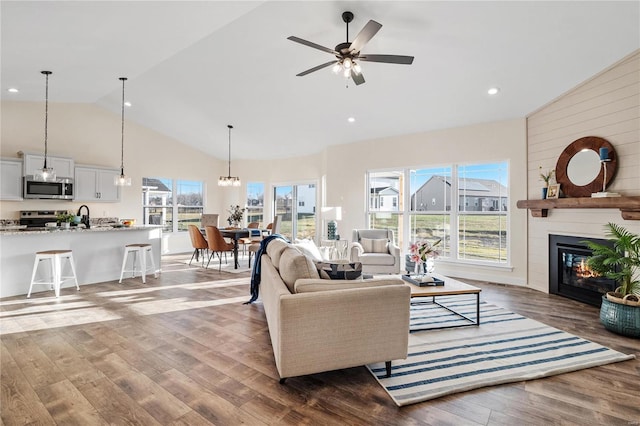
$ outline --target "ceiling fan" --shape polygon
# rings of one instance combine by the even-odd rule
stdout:
[[[346,25],[346,42],[338,44],[334,49],[328,48],[306,40],[293,36],[288,37],[287,39],[334,55],[337,59],[325,63],[314,67],[300,73],[296,76],[303,76],[327,67],[333,65],[333,70],[336,74],[342,71],[343,75],[347,78],[351,77],[356,85],[364,84],[365,80],[362,74],[358,61],[362,61],[410,65],[415,57],[411,56],[376,54],[361,54],[361,50],[373,37],[380,29],[382,25],[376,21],[370,20],[358,34],[352,42],[349,42],[349,23],[354,19],[354,14],[349,11],[342,12],[342,18]]]

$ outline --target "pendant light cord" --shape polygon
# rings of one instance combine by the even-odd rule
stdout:
[[[128,78],[123,77],[119,78],[122,82],[122,94],[121,117],[121,176],[124,176],[124,128],[125,94],[125,82]]]
[[[41,73],[45,75],[46,79],[45,98],[45,126],[44,141],[45,145],[44,156],[44,162],[43,169],[47,169],[47,163],[48,141],[48,83],[49,75],[53,72],[49,71],[41,71]]]
[[[228,176],[230,179],[231,175],[230,171],[231,157],[231,129],[233,129],[233,127],[232,125],[228,125],[229,131],[229,137],[228,148],[229,146],[228,153]]]

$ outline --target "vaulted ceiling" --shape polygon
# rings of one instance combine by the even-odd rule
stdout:
[[[50,82],[50,102],[74,102],[96,104],[119,115],[122,75],[127,77],[128,118],[221,159],[227,159],[227,124],[234,124],[232,159],[284,158],[318,152],[331,145],[492,121],[523,117],[640,47],[640,2],[580,1],[555,2],[355,1],[83,1],[1,1],[1,83],[3,100],[43,101],[45,83],[40,70],[53,70]],[[358,86],[331,72],[331,66],[300,78],[295,74],[333,59],[330,54],[286,40],[292,35],[332,48],[345,41],[345,25],[340,16],[347,9],[354,13],[349,42],[371,18],[384,26],[361,52],[416,56],[413,65],[361,63],[366,83]],[[498,95],[487,95],[488,88],[500,87]],[[19,93],[8,93],[10,87],[19,88]]]

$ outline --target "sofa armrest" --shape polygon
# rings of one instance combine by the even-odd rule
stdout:
[[[359,242],[354,242],[351,244],[350,253],[350,258],[351,262],[355,262],[359,261],[360,257],[364,252],[364,250],[362,246]]]
[[[277,348],[274,344],[274,353],[281,378],[310,374],[378,362],[406,358],[408,349],[410,290],[409,285],[385,285],[385,286],[285,295],[280,298],[280,316]]]

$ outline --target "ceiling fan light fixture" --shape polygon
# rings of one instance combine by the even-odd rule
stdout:
[[[343,60],[343,66],[345,69],[349,69],[351,68],[353,64],[351,58],[348,58],[348,57]]]
[[[358,63],[354,62],[353,64],[354,64],[353,68],[355,72],[355,73],[360,74],[362,70],[360,65]]]
[[[231,131],[234,127],[232,125],[228,125],[229,133],[229,146],[228,169],[228,176],[220,176],[218,182],[218,186],[225,187],[231,187],[229,186],[237,187],[241,186],[241,181],[239,177],[235,176],[231,176],[230,170],[231,162]]]
[[[342,68],[340,62],[337,62],[332,68],[333,73],[338,74],[341,70]]]
[[[49,76],[53,73],[50,71],[41,71],[41,74],[45,75],[46,79],[45,98],[45,124],[44,147],[44,160],[42,168],[36,170],[33,176],[34,180],[46,182],[47,181],[55,181],[56,177],[55,171],[52,167],[48,167],[47,162],[48,134],[48,84]]]

